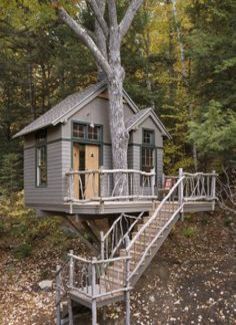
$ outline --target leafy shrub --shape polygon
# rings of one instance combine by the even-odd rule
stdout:
[[[188,238],[189,238],[193,237],[196,233],[196,229],[193,227],[187,227],[183,229],[183,235]]]
[[[32,251],[32,246],[30,244],[26,243],[23,243],[21,244],[17,247],[15,248],[14,253],[15,257],[20,258],[18,259],[25,258],[31,255]]]
[[[61,218],[56,217],[40,218],[36,216],[33,210],[25,208],[24,201],[24,193],[23,191],[15,193],[10,197],[1,197],[0,206],[0,214],[3,225],[2,228],[4,231],[4,236],[0,240],[9,241],[11,246],[13,241],[16,248],[13,253],[20,258],[29,256],[34,245],[39,247],[37,242],[42,240],[48,236],[50,245],[54,246],[61,246],[66,245],[65,239],[67,238],[60,229],[61,222]],[[1,222],[0,224],[0,234],[1,232]]]

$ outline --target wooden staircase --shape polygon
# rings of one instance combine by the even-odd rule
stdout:
[[[69,255],[70,261],[66,264],[68,270],[58,268],[57,279],[57,319],[57,324],[61,325],[60,312],[61,293],[63,288],[68,299],[69,303],[69,325],[73,324],[73,314],[70,305],[71,301],[75,301],[92,309],[92,324],[95,325],[97,320],[97,308],[118,301],[125,300],[126,304],[126,325],[130,324],[130,308],[129,295],[130,289],[134,287],[169,234],[182,213],[184,204],[185,187],[193,186],[193,192],[190,197],[196,198],[201,189],[200,196],[202,200],[205,189],[200,187],[199,182],[195,184],[192,180],[188,185],[186,178],[183,174],[176,182],[161,202],[153,202],[153,206],[154,210],[142,213],[137,217],[122,214],[114,223],[106,234],[101,233],[101,254],[100,259],[93,258],[89,260],[76,256],[71,252]],[[215,199],[213,186],[210,198]],[[61,275],[63,271],[67,274],[65,276]],[[209,190],[206,194],[209,199]]]

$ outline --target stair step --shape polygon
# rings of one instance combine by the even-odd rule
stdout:
[[[153,231],[158,231],[158,229],[161,229],[165,224],[166,223],[161,224],[157,224],[151,223],[151,224],[146,226],[145,230],[149,230],[151,231],[155,230]],[[138,226],[138,232],[142,227],[143,226]]]
[[[163,217],[158,216],[155,220],[156,222],[160,221],[161,222],[165,222],[169,220],[171,215]],[[143,219],[144,223],[146,223],[150,220],[152,216],[150,217],[144,217]]]
[[[126,271],[122,268],[118,268],[117,266],[115,267],[109,267],[106,271],[106,275],[109,277],[114,277],[119,279],[120,280],[124,280],[125,272]]]
[[[100,279],[100,283],[101,287],[106,288],[107,291],[112,291],[120,288],[124,286],[125,285],[121,282],[113,281],[109,278],[109,280],[104,276],[103,275]]]

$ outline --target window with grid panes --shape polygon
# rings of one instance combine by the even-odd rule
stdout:
[[[154,167],[154,131],[152,130],[145,130],[144,128],[143,133],[143,142],[141,156],[142,154],[141,160],[142,158],[142,170],[148,172],[150,172]]]
[[[74,122],[73,125],[73,137],[85,140],[90,140],[97,141],[101,140],[101,127],[99,126],[92,126],[85,124],[78,123]]]
[[[42,130],[36,134],[36,184],[38,187],[47,185],[47,134],[46,130]]]

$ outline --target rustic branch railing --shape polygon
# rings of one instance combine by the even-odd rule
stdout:
[[[216,198],[215,193],[216,173],[197,173],[195,174],[185,173],[180,169],[178,178],[174,177],[174,183],[167,194],[156,209],[152,216],[148,216],[144,217],[145,223],[137,224],[143,219],[144,211],[137,216],[134,216],[123,213],[116,220],[106,234],[101,233],[101,256],[99,260],[95,258],[90,260],[74,255],[72,251],[68,254],[69,258],[69,262],[65,263],[63,267],[57,267],[57,273],[56,284],[57,288],[56,292],[57,296],[57,314],[59,319],[61,298],[70,290],[74,290],[79,295],[90,299],[92,304],[93,319],[96,319],[96,303],[97,299],[110,295],[113,297],[117,294],[125,294],[127,305],[127,313],[129,308],[129,295],[130,285],[134,284],[133,277],[138,274],[145,263],[146,258],[152,256],[152,248],[159,247],[178,218],[178,216],[183,210],[184,205],[190,201],[205,200],[214,202]],[[106,175],[114,175],[114,173],[121,173],[121,175],[138,173],[139,176],[155,177],[154,173],[146,173],[130,170],[119,171],[115,170],[111,171],[103,171],[69,172],[67,177],[72,178],[76,175],[99,175],[99,181]],[[111,198],[114,194],[116,185],[113,185],[111,193]],[[136,234],[132,236],[134,228],[137,230]],[[73,195],[73,187],[70,198],[72,201]],[[119,251],[120,257],[114,257]],[[82,197],[86,199],[85,191]],[[100,193],[99,199],[103,198]],[[83,183],[82,178],[79,183]]]
[[[170,226],[178,214],[183,211],[183,207],[186,201],[209,200],[215,200],[215,184],[216,176],[215,172],[211,173],[195,173],[197,174],[183,173],[182,169],[179,170],[179,178],[171,188],[168,194],[162,201],[152,216],[139,230],[131,241],[126,249],[127,253],[132,257],[132,262],[134,265],[132,272],[130,274],[130,279],[134,276],[138,269],[142,264],[152,248],[158,240]],[[150,237],[150,228],[153,228],[153,237]],[[145,245],[139,246],[141,241]]]
[[[60,304],[69,291],[73,291],[80,296],[90,300],[92,303],[92,307],[93,313],[96,313],[96,300],[100,298],[112,295],[127,293],[130,289],[128,285],[129,283],[128,279],[129,275],[129,262],[130,258],[129,256],[125,256],[107,259],[108,260],[103,259],[97,260],[95,257],[90,260],[73,254],[73,250],[68,254],[69,260],[64,265],[63,267],[58,266],[56,273],[56,309],[57,319],[60,320]],[[115,263],[121,263],[121,268],[120,272],[116,273],[119,281],[119,285],[111,286],[112,275],[114,271]],[[128,270],[125,273],[124,270]]]
[[[76,171],[72,170],[66,173],[67,185],[67,196],[65,197],[65,201],[72,202],[104,201],[139,199],[153,199],[157,198],[155,191],[155,171],[145,172],[139,170],[129,169],[116,169],[110,170],[100,169],[98,170]],[[122,190],[124,187],[124,182],[127,182],[127,193],[123,194]]]
[[[184,201],[189,201],[204,200],[208,201],[215,200],[216,198],[215,190],[216,186],[216,178],[217,174],[213,171],[212,173],[198,173],[192,174],[184,172],[183,174],[185,177],[183,183],[183,197]]]
[[[168,194],[162,201],[161,203],[155,211],[152,217],[150,217],[148,221],[144,224],[130,242],[127,248],[126,247],[127,254],[130,254],[132,258],[132,261],[135,265],[133,270],[130,274],[130,279],[134,275],[141,264],[148,254],[150,249],[154,244],[167,225],[165,222],[165,218],[170,216],[170,215],[174,216],[181,211],[181,206],[177,200],[176,202],[176,197],[178,197],[178,192],[180,184],[183,182],[184,177],[183,175],[176,183],[172,188]],[[150,237],[150,233],[148,230],[151,226],[156,233],[154,238]],[[144,244],[142,250],[140,251],[139,243],[141,240]],[[160,220],[164,220],[164,225],[160,229]]]
[[[136,224],[141,220],[144,213],[145,212],[141,212],[138,216],[134,216],[123,213],[121,214],[119,218],[117,218],[111,227],[105,235],[101,231],[101,258],[104,259],[108,259],[113,257],[121,248],[125,248],[127,238],[131,239],[131,234]]]

